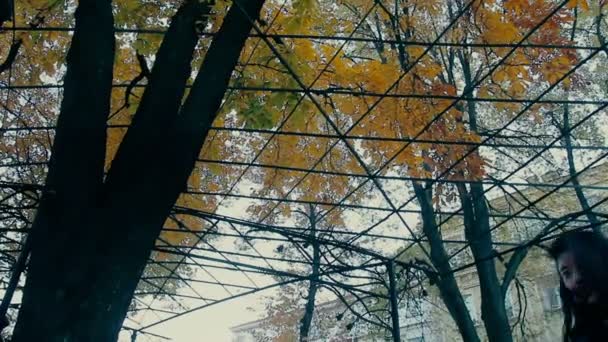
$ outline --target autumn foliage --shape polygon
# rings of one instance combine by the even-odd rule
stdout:
[[[289,218],[297,205],[315,203],[328,216],[324,218],[328,226],[345,226],[339,205],[347,200],[359,203],[376,195],[363,186],[368,181],[381,188],[378,178],[395,175],[419,185],[428,180],[477,181],[486,179],[491,165],[480,149],[488,134],[490,123],[525,120],[540,125],[551,104],[528,105],[531,95],[551,87],[566,91],[582,87],[582,77],[569,71],[582,59],[574,48],[574,29],[580,17],[602,11],[605,1],[600,5],[584,0],[455,0],[338,0],[267,0],[243,48],[226,93],[191,174],[174,206],[179,209],[167,217],[159,239],[161,245],[192,247],[199,241],[194,236],[212,226],[201,214],[216,213],[234,192],[259,200],[247,209],[250,221],[270,223]],[[0,61],[6,58],[12,45],[20,50],[9,70],[2,73],[0,156],[3,162],[2,180],[43,186],[54,138],[54,131],[61,105],[63,83],[66,75],[66,56],[73,36],[75,1],[47,0],[15,1],[15,23],[5,22],[2,27],[14,29],[0,31]],[[157,1],[131,0],[112,2],[116,41],[105,155],[105,173],[109,172],[140,104],[166,30],[179,7],[192,1]],[[201,1],[206,6],[193,28],[199,38],[191,63],[193,69],[183,98],[185,102],[203,61],[234,0]],[[456,186],[434,185],[431,210],[458,202]],[[257,185],[249,190],[238,187],[242,179]],[[171,256],[158,253],[155,260],[167,260]]]

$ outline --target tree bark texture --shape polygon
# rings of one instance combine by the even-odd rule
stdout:
[[[319,285],[320,266],[321,256],[320,246],[316,235],[317,213],[314,206],[310,204],[309,209],[308,217],[310,225],[309,240],[313,249],[311,277],[309,281],[309,285],[306,304],[303,318],[301,319],[300,330],[300,342],[304,342],[309,341],[309,335],[314,315],[316,295]]]
[[[489,210],[484,196],[483,187],[480,183],[471,183],[469,192],[462,183],[458,186],[464,213],[465,236],[474,258],[481,294],[481,305],[482,319],[490,342],[512,342],[512,335],[505,307],[505,299],[502,289],[502,284],[498,277],[495,262],[489,219]]]
[[[257,19],[264,0],[235,1],[210,47],[186,102],[181,106],[193,52],[198,40],[194,25],[208,9],[209,4],[201,4],[197,1],[187,1],[174,17],[156,57],[156,62],[138,110],[105,180],[103,176],[106,138],[106,122],[109,112],[114,52],[114,29],[110,0],[80,0],[77,8],[75,33],[69,53],[63,98],[45,192],[32,229],[32,252],[22,305],[12,341],[48,341],[53,342],[116,341],[134,292],[154,244],[173,205],[185,186],[225,93],[230,78],[252,26],[252,22]]]
[[[449,259],[436,220],[433,206],[432,205],[432,194],[431,189],[425,189],[421,184],[414,182],[414,186],[415,194],[421,208],[421,214],[423,226],[423,231],[429,242],[430,248],[431,262],[439,274],[436,280],[440,295],[450,314],[455,322],[462,337],[466,341],[477,342],[481,341],[476,331],[474,323],[467,308],[449,263]]]
[[[574,187],[575,193],[582,209],[586,212],[586,216],[594,231],[601,233],[601,229],[600,223],[597,217],[590,209],[589,201],[584,193],[579,181],[575,164],[575,160],[573,151],[572,134],[570,124],[570,115],[568,106],[564,105],[563,123],[562,132],[565,147],[566,147],[568,166],[569,176]]]

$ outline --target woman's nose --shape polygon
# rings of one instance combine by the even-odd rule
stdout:
[[[583,285],[583,279],[582,275],[578,272],[577,272],[573,274],[573,283],[575,287],[576,288],[577,288]]]

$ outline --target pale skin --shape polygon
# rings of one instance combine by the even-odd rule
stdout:
[[[573,253],[569,252],[563,252],[558,258],[557,263],[559,274],[566,288],[573,293],[575,302],[580,303],[593,303],[597,301],[598,297],[598,293],[592,289],[592,285],[585,281],[585,278],[577,264]]]

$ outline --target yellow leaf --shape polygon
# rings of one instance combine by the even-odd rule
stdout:
[[[414,60],[420,57],[423,53],[425,49],[424,48],[420,46],[416,46],[412,45],[413,46],[408,46],[407,49],[406,49],[410,58]]]
[[[513,10],[516,13],[522,13],[525,9],[529,8],[529,1],[527,0],[506,0],[504,3],[504,7],[509,10]]]
[[[53,1],[45,0],[27,0],[27,1],[30,5],[31,6],[36,9],[44,9],[50,6],[52,2]]]
[[[515,25],[511,22],[505,21],[503,16],[501,14],[494,12],[486,11],[484,14],[485,28],[482,34],[483,38],[489,43],[510,43],[515,42],[521,38],[521,34]]]
[[[588,6],[587,0],[570,0],[566,5],[566,7],[572,9],[576,7],[578,7],[584,11],[589,11],[589,4]]]
[[[556,82],[561,78],[569,71],[571,64],[570,59],[566,56],[559,56],[544,64],[541,71],[543,75],[548,82],[552,84]]]

